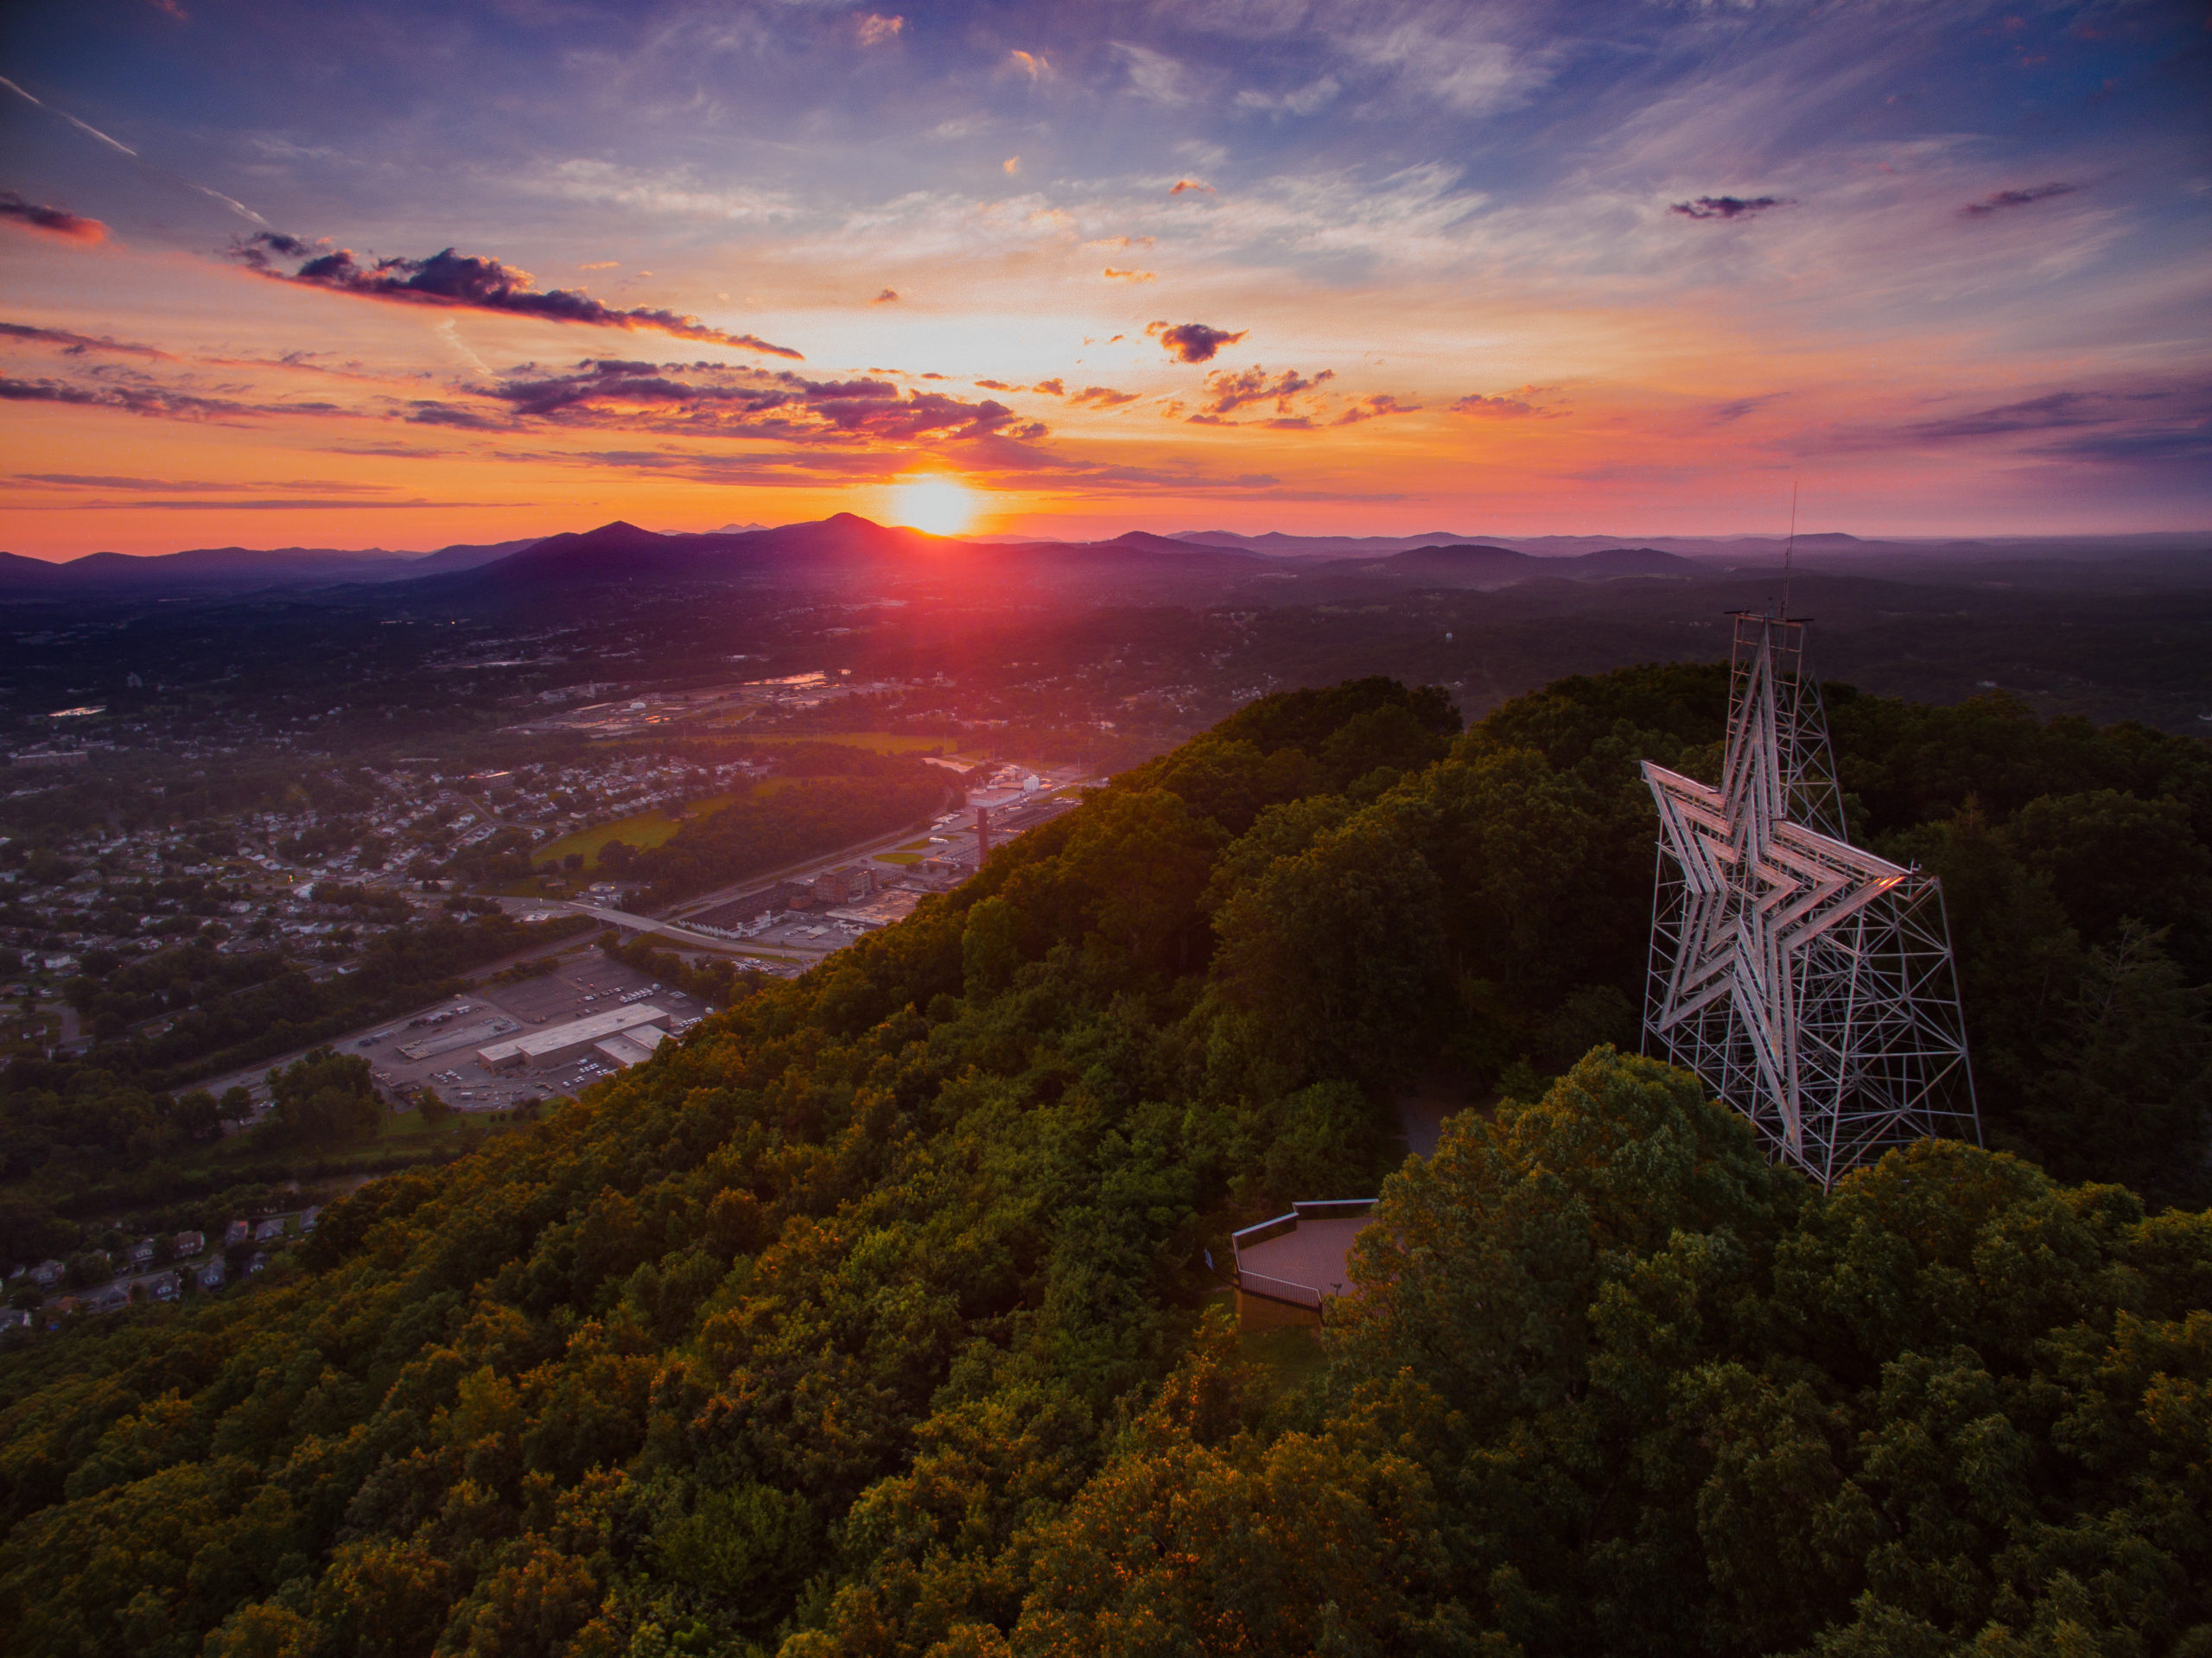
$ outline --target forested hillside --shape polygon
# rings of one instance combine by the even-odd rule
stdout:
[[[1929,709],[1834,692],[1831,709],[1854,835],[1945,877],[1990,1147],[1927,1144],[1823,1193],[1765,1165],[1737,1119],[1632,1048],[1651,880],[1653,820],[1635,762],[1714,772],[1727,683],[1721,669],[1637,670],[1551,686],[1465,732],[1442,696],[1377,680],[1263,700],[1007,848],[969,886],[454,1166],[385,1178],[334,1207],[298,1261],[245,1296],[73,1330],[0,1356],[0,1642],[22,1655],[929,1655],[1061,1654],[2212,1654],[2212,1220],[2205,1204],[2212,758],[2195,741],[2032,720],[2002,701]],[[1384,1201],[1315,1367],[1233,1332],[1205,1251],[1286,1200],[1381,1187]],[[1497,1102],[1453,1119],[1435,1156],[1393,1171],[1392,1101],[1440,1071]]]

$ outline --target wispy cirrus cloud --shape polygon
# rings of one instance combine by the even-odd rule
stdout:
[[[16,480],[65,488],[180,494],[231,494],[263,490],[370,495],[387,493],[390,485],[310,479],[245,480],[185,480],[122,475],[50,473],[20,473],[13,475]]]
[[[1451,412],[1489,419],[1516,419],[1541,417],[1551,412],[1531,399],[1538,393],[1538,388],[1524,387],[1515,391],[1499,395],[1466,394],[1449,405]]]
[[[504,507],[535,505],[528,502],[495,502],[429,499],[419,496],[401,499],[365,499],[356,496],[207,499],[203,498],[74,500],[59,505],[60,510],[92,511],[351,511],[385,509],[423,510]],[[35,511],[37,504],[25,504]]]
[[[2133,411],[2126,404],[2139,403],[2167,395],[2161,392],[2121,394],[2061,391],[2034,398],[1991,407],[1961,415],[1911,423],[1904,430],[1922,441],[1944,441],[1988,437],[2105,423]]]
[[[527,192],[603,208],[615,207],[659,219],[679,219],[762,226],[799,218],[803,206],[787,192],[720,180],[702,181],[690,167],[653,168],[621,165],[595,158],[571,158],[525,175],[518,183]]]
[[[1328,424],[1337,427],[1346,426],[1393,415],[1419,412],[1421,405],[1403,403],[1390,394],[1372,394],[1363,398],[1355,400]]]
[[[1343,89],[1335,75],[1325,73],[1306,85],[1276,94],[1249,89],[1239,92],[1231,101],[1235,109],[1278,116],[1312,116],[1335,100]]]
[[[696,341],[728,346],[800,361],[804,353],[753,335],[733,334],[705,325],[698,318],[658,308],[614,308],[575,289],[536,290],[531,276],[493,258],[461,255],[451,247],[423,258],[387,257],[363,266],[346,248],[318,253],[315,245],[289,235],[264,231],[233,244],[231,257],[276,280],[388,302],[452,307],[571,324],[627,330],[648,329]],[[288,274],[276,268],[275,258],[302,260],[296,270]]]
[[[193,421],[224,421],[251,416],[332,415],[349,412],[333,403],[315,402],[254,403],[227,397],[213,397],[175,388],[145,384],[101,383],[91,384],[42,378],[36,379],[0,378],[0,401],[106,409],[151,417]]]
[[[2184,382],[2123,389],[2063,390],[1847,438],[1844,447],[1952,445],[1986,442],[2020,454],[2050,460],[2134,467],[2198,468],[2212,457],[2212,382]]]
[[[2056,197],[2076,193],[2080,187],[2069,182],[2054,181],[2033,187],[2000,190],[1981,200],[1959,208],[1959,216],[1969,219],[1983,219],[2007,210],[2026,206]]]
[[[136,356],[161,360],[175,360],[172,353],[148,345],[119,341],[108,338],[10,322],[0,322],[0,340],[11,340],[59,347],[67,354],[81,355],[95,352]]]
[[[1728,400],[1715,405],[1708,412],[1708,418],[1718,423],[1727,424],[1736,422],[1754,413],[1783,394],[1766,393]]]

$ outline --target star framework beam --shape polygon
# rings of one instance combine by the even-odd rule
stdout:
[[[1646,761],[1643,768],[1661,820],[1645,1026],[1648,1043],[1701,1077],[1718,1098],[1745,1115],[1776,1155],[1826,1185],[1887,1149],[1923,1137],[1980,1138],[1940,883],[1926,873],[1893,864],[1847,842],[1819,691],[1805,664],[1806,622],[1741,613],[1735,619],[1730,720],[1721,786],[1713,788]]]

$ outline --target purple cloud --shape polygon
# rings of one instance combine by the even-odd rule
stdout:
[[[1673,203],[1669,208],[1672,213],[1695,219],[1732,219],[1738,217],[1758,214],[1778,207],[1796,205],[1792,199],[1767,196],[1747,199],[1727,196],[1702,196],[1692,201]]]
[[[1247,337],[1249,330],[1229,332],[1196,322],[1172,326],[1161,320],[1147,325],[1146,335],[1157,338],[1168,353],[1185,363],[1200,363],[1211,360],[1223,346],[1238,343]]]
[[[1258,402],[1274,401],[1277,417],[1288,418],[1293,416],[1290,399],[1334,378],[1334,371],[1325,370],[1308,379],[1295,371],[1286,371],[1270,378],[1263,366],[1256,365],[1241,372],[1219,371],[1207,376],[1206,388],[1211,401],[1204,405],[1205,412],[1215,416],[1225,416],[1242,406]]]
[[[0,191],[0,219],[87,245],[104,241],[109,227],[98,219],[79,216],[56,206],[33,203],[12,191]]]
[[[536,291],[531,276],[491,258],[460,255],[451,247],[423,259],[392,257],[361,266],[350,250],[340,249],[309,257],[289,276],[274,267],[270,256],[296,259],[313,251],[302,239],[276,232],[258,232],[233,245],[232,257],[275,279],[391,302],[441,305],[601,327],[654,330],[680,338],[739,347],[795,360],[804,360],[802,353],[748,334],[734,334],[703,325],[697,318],[656,308],[613,308],[582,292],[563,289]]]
[[[1977,219],[1986,217],[2007,209],[2026,206],[2057,196],[2074,193],[2080,187],[2069,182],[2054,181],[2025,188],[2001,190],[1981,200],[1964,206],[1959,211],[1961,217]]]
[[[1418,412],[1421,406],[1402,403],[1390,394],[1373,394],[1362,400],[1356,400],[1329,424],[1335,426],[1345,426],[1389,415]]]
[[[60,346],[67,355],[81,355],[96,351],[138,356],[162,360],[175,360],[170,354],[152,346],[15,323],[0,322],[0,338]]]
[[[1504,419],[1539,417],[1547,412],[1542,407],[1519,395],[1488,396],[1471,393],[1457,400],[1449,406],[1452,412],[1486,418]]]
[[[704,435],[756,436],[799,443],[843,443],[975,438],[998,432],[1031,439],[1046,435],[1044,425],[1022,420],[996,400],[969,402],[940,391],[901,391],[892,382],[868,377],[814,381],[790,372],[712,363],[662,364],[612,359],[585,359],[567,373],[523,370],[486,393],[522,419]],[[483,411],[465,404],[425,400],[409,418],[417,422],[474,428],[493,424]]]

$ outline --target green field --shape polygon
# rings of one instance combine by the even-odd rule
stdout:
[[[573,832],[533,852],[535,867],[557,867],[569,854],[580,853],[586,858],[585,873],[595,869],[600,849],[609,842],[619,838],[636,848],[655,847],[671,838],[682,821],[657,810]],[[703,800],[689,808],[684,816],[703,816],[729,804],[736,797],[728,794]]]
[[[900,851],[874,854],[874,861],[891,864],[909,866],[919,862],[924,854]]]

